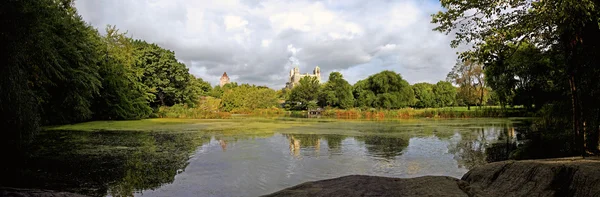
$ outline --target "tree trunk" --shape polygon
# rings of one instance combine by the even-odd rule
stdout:
[[[580,101],[578,97],[577,87],[575,79],[575,73],[571,72],[569,77],[569,81],[571,96],[572,106],[571,104],[572,110],[572,127],[574,135],[574,139],[576,146],[581,148],[581,152],[582,156],[585,156],[585,143],[583,140],[583,136],[581,132],[581,114]]]

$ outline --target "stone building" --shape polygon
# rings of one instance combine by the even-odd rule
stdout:
[[[301,74],[298,67],[297,66],[290,70],[289,80],[286,84],[286,88],[292,89],[290,88],[292,88],[298,84],[301,78],[306,77],[316,77],[319,82],[321,82],[321,74],[320,69],[317,65],[314,70],[312,74],[308,73],[304,74]]]
[[[225,71],[224,73],[220,79],[220,84],[219,82],[220,87],[222,87],[226,84],[230,83],[230,79]]]

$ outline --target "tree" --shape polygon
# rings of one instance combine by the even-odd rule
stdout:
[[[452,70],[447,76],[447,80],[459,85],[458,98],[464,102],[468,107],[469,111],[471,105],[477,104],[480,106],[484,103],[485,89],[484,77],[483,73],[483,69],[481,65],[472,60],[464,61],[464,62],[459,60],[455,65]]]
[[[452,106],[456,105],[456,99],[457,93],[456,89],[452,84],[452,83],[444,81],[440,81],[434,85],[433,88],[433,92],[437,106],[438,107],[445,107]]]
[[[228,112],[234,111],[241,112],[248,112],[257,109],[264,109],[274,107],[278,104],[277,94],[275,90],[268,88],[246,84],[241,84],[243,85],[225,89],[223,94],[221,98],[221,110]]]
[[[372,107],[376,97],[374,93],[370,90],[369,85],[367,80],[365,79],[366,80],[361,80],[354,84],[353,89],[353,93],[355,100],[355,106],[358,107]]]
[[[439,106],[437,102],[436,103],[436,98],[434,93],[433,90],[434,85],[427,83],[417,83],[412,86],[413,89],[417,100],[414,106],[418,108],[428,108],[437,107]]]
[[[392,109],[396,109],[413,105],[416,100],[413,89],[410,86],[400,75],[392,71],[388,71],[386,70],[371,76],[364,80],[359,81],[355,84],[353,93],[354,93],[357,104],[360,107],[370,107]]]
[[[155,44],[150,44],[141,40],[135,40],[133,43],[136,58],[135,65],[143,71],[143,75],[141,79],[144,84],[149,87],[152,92],[155,96],[155,100],[151,102],[153,107],[162,106],[171,106],[180,103],[184,103],[193,106],[197,101],[202,91],[199,84],[195,84],[196,78],[190,74],[188,68],[182,63],[178,62],[173,51],[166,50]]]
[[[473,50],[462,53],[462,57],[473,57],[488,65],[506,66],[504,61],[512,55],[519,47],[510,47],[523,43],[527,43],[555,54],[553,59],[560,68],[555,71],[561,75],[559,84],[568,84],[569,110],[574,140],[583,154],[585,151],[600,152],[600,123],[599,84],[595,80],[600,74],[598,57],[600,57],[600,30],[598,21],[600,17],[600,2],[596,0],[554,0],[540,1],[518,0],[513,1],[471,0],[441,0],[442,5],[445,10],[433,15],[432,22],[440,25],[434,29],[443,32],[455,32],[456,38],[451,45],[455,47],[462,43],[469,43],[473,46]]]
[[[99,95],[95,100],[94,106],[95,118],[100,119],[135,119],[146,118],[152,113],[152,109],[149,104],[154,98],[147,86],[140,81],[143,74],[142,70],[134,66],[134,49],[130,39],[113,26],[106,27],[107,35],[103,40],[105,48],[99,48],[105,55],[104,60],[100,64],[99,74],[102,78],[102,87]]]
[[[302,109],[307,109],[313,105],[317,100],[321,89],[321,85],[316,77],[304,77],[300,79],[299,84],[292,89],[289,100],[294,106],[295,108]]]
[[[332,72],[329,76],[328,82],[324,84],[319,96],[319,104],[322,106],[328,106],[340,108],[345,109],[352,108],[354,105],[354,97],[352,93],[352,86],[345,80],[343,78],[342,74],[338,72]]]

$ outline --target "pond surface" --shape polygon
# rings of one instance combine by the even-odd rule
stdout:
[[[289,119],[250,119],[246,120],[227,120],[158,124],[129,130],[147,129],[143,131],[76,131],[54,130],[43,132],[18,169],[8,170],[17,180],[2,180],[2,186],[54,189],[98,196],[257,196],[271,193],[300,183],[356,174],[406,178],[429,175],[441,175],[459,178],[470,169],[488,162],[505,159],[516,139],[515,128],[526,127],[519,119],[412,120],[384,122],[364,121],[328,121]]]

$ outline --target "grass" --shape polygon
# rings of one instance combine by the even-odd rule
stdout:
[[[467,107],[428,108],[423,109],[403,108],[404,109],[386,110],[373,109],[367,110],[355,109],[348,109],[344,110],[340,109],[328,109],[321,113],[322,117],[341,119],[369,119],[375,120],[398,119],[423,118],[488,118],[511,117],[527,117],[531,115],[521,108],[513,108],[503,109],[498,106],[493,106],[491,107],[473,107],[469,111]]]

